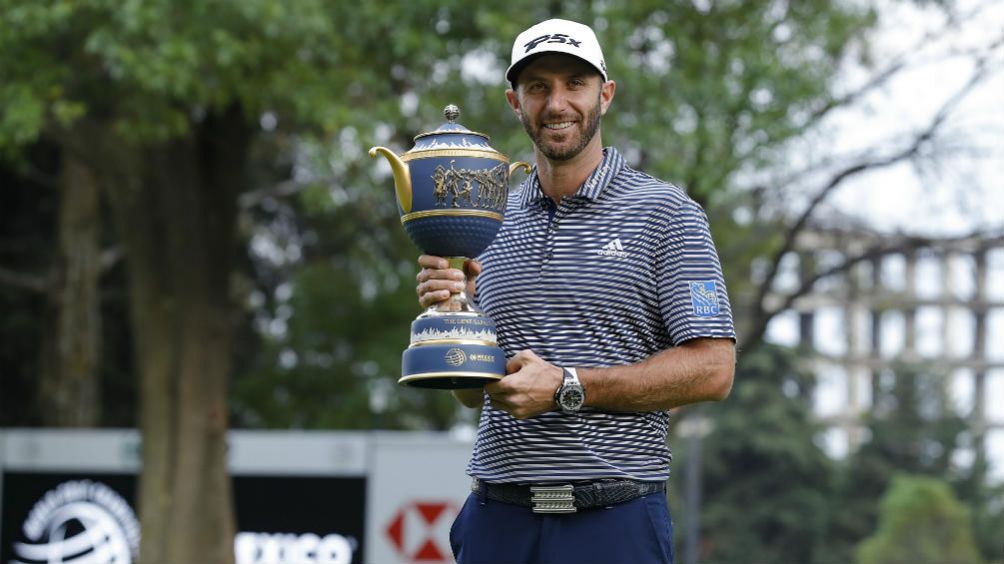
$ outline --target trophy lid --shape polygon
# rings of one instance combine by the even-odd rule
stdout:
[[[447,121],[434,130],[417,135],[414,139],[416,145],[406,154],[432,150],[455,149],[467,149],[499,154],[489,144],[489,137],[485,134],[473,131],[456,122],[460,115],[460,108],[452,103],[444,108],[443,114]]]

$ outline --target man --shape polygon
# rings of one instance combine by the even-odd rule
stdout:
[[[509,356],[506,377],[481,389],[455,391],[457,398],[468,407],[482,406],[477,442],[467,471],[474,477],[473,491],[450,531],[454,552],[458,562],[672,562],[672,528],[664,493],[671,455],[666,442],[669,409],[699,401],[724,399],[731,389],[735,360],[733,323],[721,270],[703,211],[679,189],[628,167],[615,148],[603,149],[599,123],[614,99],[616,84],[609,79],[599,43],[590,27],[564,20],[549,20],[531,27],[515,38],[506,99],[534,144],[536,167],[519,191],[510,195],[504,223],[492,246],[467,266],[469,294],[497,324],[499,344]],[[466,275],[441,257],[421,256],[417,291],[423,307],[445,299],[463,287]]]

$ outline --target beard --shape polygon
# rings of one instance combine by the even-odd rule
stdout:
[[[599,94],[595,105],[588,111],[585,121],[585,126],[577,142],[565,147],[548,142],[544,136],[544,125],[533,125],[526,113],[522,114],[520,119],[527,134],[532,140],[537,149],[549,159],[555,161],[567,161],[578,155],[589,143],[598,131],[601,117],[600,107],[601,107]],[[541,121],[550,116],[541,113]]]

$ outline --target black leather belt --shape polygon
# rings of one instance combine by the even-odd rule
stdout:
[[[628,480],[600,481],[583,484],[566,484],[539,486],[486,483],[475,478],[472,484],[472,491],[493,500],[532,508],[535,513],[572,513],[579,509],[602,507],[623,503],[650,494],[666,491],[666,482],[644,482]]]

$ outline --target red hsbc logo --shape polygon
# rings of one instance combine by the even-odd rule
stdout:
[[[452,562],[452,554],[448,542],[449,529],[458,512],[456,507],[451,501],[415,501],[404,505],[392,518],[384,531],[398,553],[404,560],[415,562]]]

